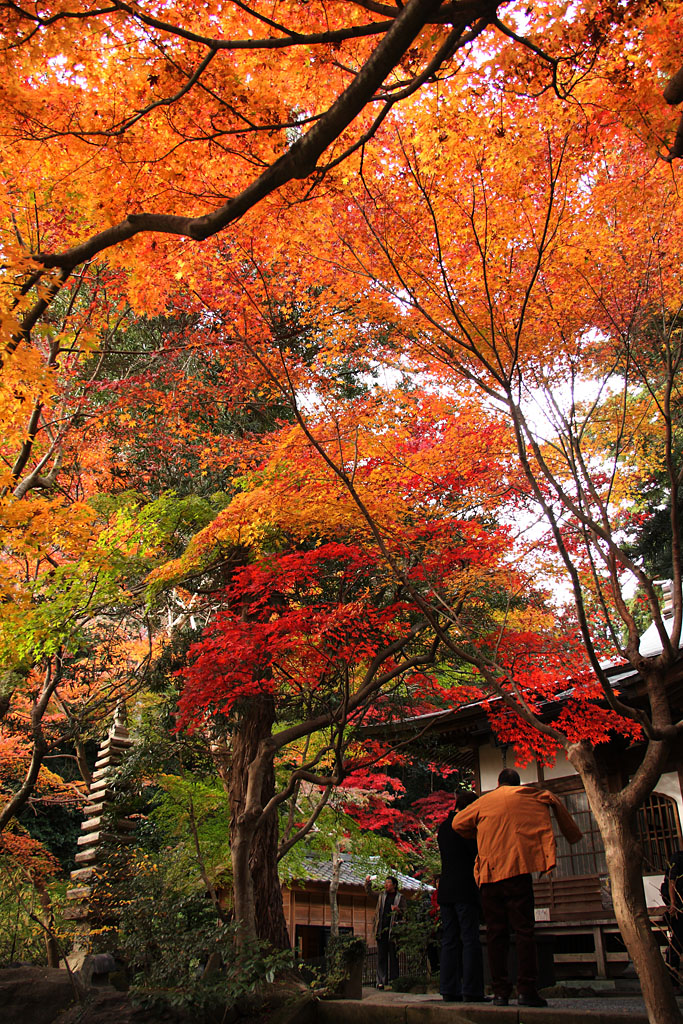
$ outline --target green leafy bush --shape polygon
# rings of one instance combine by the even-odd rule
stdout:
[[[279,973],[293,966],[292,951],[271,951],[261,943],[236,946],[236,924],[219,919],[215,906],[201,884],[189,885],[187,875],[179,877],[172,857],[164,856],[164,850],[123,847],[111,850],[94,888],[91,903],[97,926],[91,934],[92,950],[110,952],[125,964],[135,1002],[153,1015],[168,1013],[182,1015],[189,1010],[197,1024],[221,1019],[227,1008],[263,984],[272,982]]]
[[[429,979],[424,975],[419,975],[407,974],[395,979],[391,982],[391,989],[396,992],[426,992]]]
[[[6,883],[0,863],[0,968],[11,963],[24,962],[45,964],[45,953],[44,932],[30,915],[32,913],[39,914],[40,910],[34,889],[26,883],[15,889]]]
[[[406,901],[401,916],[394,929],[393,934],[399,953],[403,953],[406,959],[406,975],[419,978],[426,975],[426,951],[434,926],[429,912],[431,907],[428,890],[425,891]]]
[[[322,985],[323,991],[329,994],[336,994],[340,992],[351,973],[353,965],[363,960],[367,952],[367,945],[363,937],[347,934],[343,934],[330,938],[326,953],[326,969]]]

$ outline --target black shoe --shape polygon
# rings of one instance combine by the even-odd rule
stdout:
[[[494,996],[492,1001],[494,1006],[507,1006],[509,1001],[507,997],[499,995]]]
[[[547,1007],[547,1000],[536,993],[532,993],[524,995],[520,995],[517,1000],[518,1006],[535,1007]]]
[[[482,995],[482,996],[473,997],[463,996],[463,1002],[467,1004],[491,1002],[491,997],[486,996]]]
[[[443,995],[442,997],[443,1001],[448,1003],[455,1002],[462,1002],[463,1000],[462,996],[452,995]]]

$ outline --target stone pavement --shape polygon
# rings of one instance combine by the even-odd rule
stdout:
[[[379,991],[374,988],[363,988],[363,1001],[343,1000],[323,1001],[316,1006],[316,1024],[628,1024],[648,1024],[642,997],[635,995],[594,995],[571,997],[549,997],[547,1008],[534,1008],[518,1007],[513,1000],[507,1008],[494,1007],[490,1004],[468,1004],[446,1003],[435,993],[420,994]],[[679,1004],[683,1011],[683,997],[679,997]]]

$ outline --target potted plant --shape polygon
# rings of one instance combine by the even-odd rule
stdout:
[[[362,995],[363,966],[367,948],[364,938],[352,935],[340,935],[330,939],[327,949],[328,989],[335,998],[360,1000]]]

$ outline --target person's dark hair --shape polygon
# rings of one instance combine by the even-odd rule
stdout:
[[[515,769],[505,768],[500,773],[498,779],[498,786],[517,786],[521,785],[521,780],[519,774]]]
[[[387,880],[391,881],[393,884],[395,890],[398,891],[398,879],[394,876],[387,876]]]
[[[478,794],[467,790],[462,790],[457,793],[456,798],[455,807],[456,811],[460,811],[470,805],[478,799]]]

